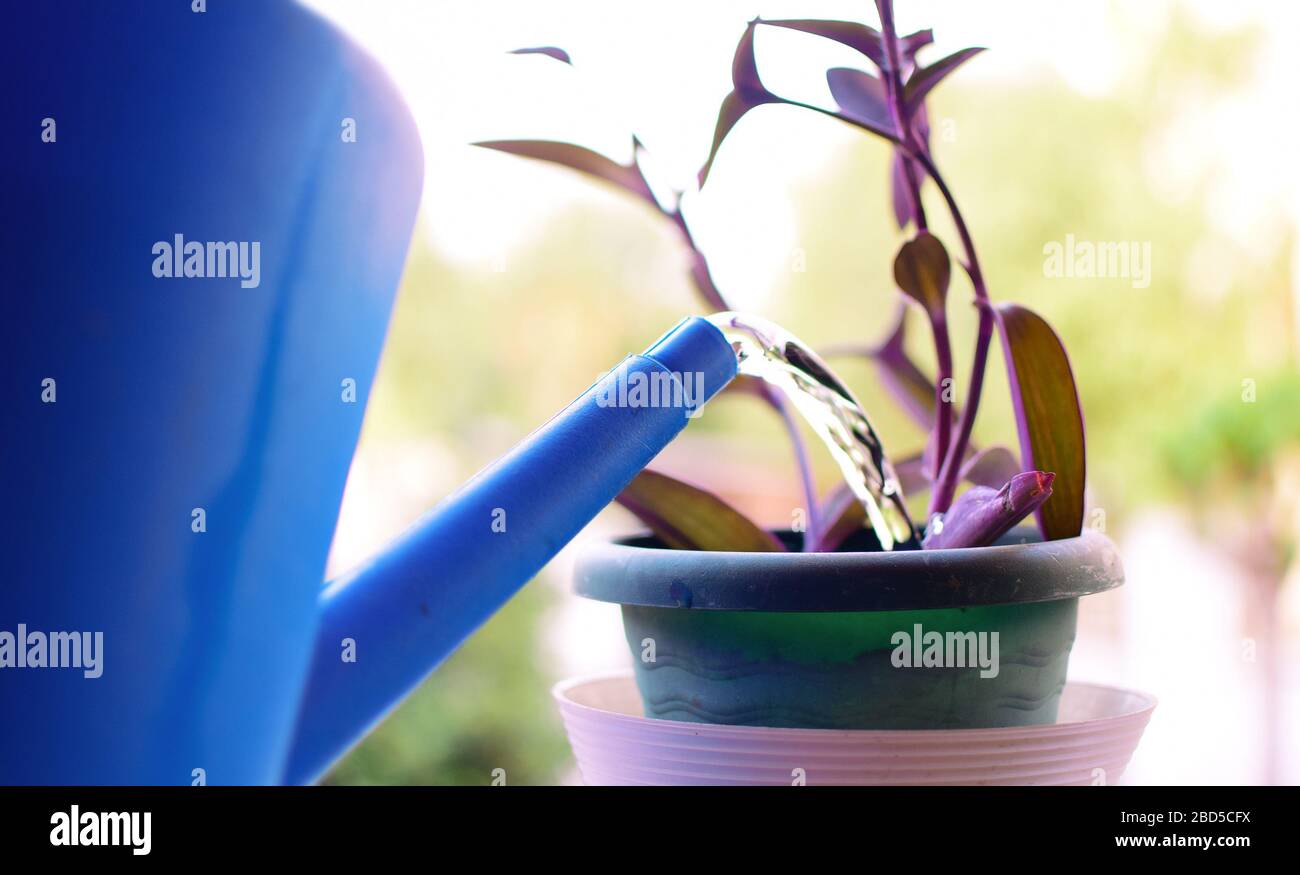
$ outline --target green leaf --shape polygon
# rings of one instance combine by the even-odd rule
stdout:
[[[713,494],[659,472],[645,469],[625,488],[615,500],[638,517],[657,536],[668,546],[677,549],[748,552],[785,552],[785,547],[779,540]]]
[[[1004,352],[1020,440],[1022,464],[1025,470],[1051,472],[1056,475],[1051,496],[1036,513],[1045,540],[1074,537],[1081,533],[1084,511],[1084,489],[1086,472],[1084,422],[1076,386],[1067,354],[1058,336],[1044,319],[1026,308],[1012,303],[995,306],[994,312]]]
[[[943,320],[947,293],[951,275],[951,263],[945,248],[938,238],[926,232],[920,232],[917,237],[903,245],[894,261],[894,274],[896,283],[902,291],[918,302],[933,320]]]

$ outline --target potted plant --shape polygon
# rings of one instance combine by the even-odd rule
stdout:
[[[755,20],[747,25],[732,59],[732,90],[722,101],[711,149],[697,180],[702,187],[722,143],[744,114],[757,106],[781,104],[834,117],[882,141],[891,151],[892,209],[903,239],[891,268],[901,299],[892,329],[882,342],[829,350],[829,354],[869,355],[885,385],[928,436],[922,451],[896,464],[898,484],[907,495],[929,494],[924,524],[897,542],[872,527],[859,495],[844,485],[823,499],[816,491],[808,458],[789,400],[768,384],[741,377],[730,390],[755,394],[780,415],[792,442],[803,486],[807,523],[800,532],[768,532],[711,493],[656,471],[644,471],[619,498],[653,533],[589,550],[578,562],[575,588],[584,596],[620,604],[646,716],[676,720],[776,727],[894,729],[998,727],[1054,722],[1065,678],[1080,596],[1121,585],[1123,573],[1114,546],[1099,533],[1083,533],[1085,467],[1083,418],[1067,352],[1046,320],[1023,306],[995,301],[961,210],[931,151],[925,98],[946,76],[981,50],[973,47],[924,64],[917,55],[933,41],[930,30],[898,35],[891,0],[877,0],[880,29],[851,21]],[[529,140],[493,141],[477,145],[566,166],[614,185],[646,203],[675,228],[691,256],[691,276],[708,310],[730,310],[682,211],[682,192],[662,203],[641,171],[642,143],[633,136],[633,159],[626,165],[574,144]],[[754,33],[761,27],[794,29],[846,45],[862,55],[860,67],[826,70],[834,109],[784,99],[764,86],[754,55]],[[952,270],[948,247],[930,229],[927,207],[947,212],[978,317],[971,369],[959,397],[948,322]],[[1000,342],[1018,430],[1019,455],[1000,447],[975,448],[971,439],[995,334]],[[927,376],[903,348],[909,309],[922,315],[935,349],[936,373]],[[518,50],[572,63],[566,51],[544,47]],[[1033,514],[1035,527],[1014,527]]]

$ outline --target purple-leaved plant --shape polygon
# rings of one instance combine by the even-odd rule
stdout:
[[[896,30],[892,0],[876,0],[880,30],[859,22],[824,20],[753,20],[745,28],[732,60],[732,89],[722,102],[710,151],[697,179],[702,188],[726,136],[749,111],[764,105],[787,105],[836,118],[889,143],[892,212],[900,230],[909,234],[894,259],[891,273],[904,303],[922,311],[935,348],[936,376],[928,378],[905,351],[906,309],[903,305],[885,341],[869,345],[841,345],[826,350],[826,355],[865,355],[875,363],[884,386],[929,437],[922,452],[895,463],[905,494],[930,490],[926,549],[983,546],[993,542],[1032,512],[1046,540],[1077,536],[1082,528],[1085,469],[1083,417],[1068,357],[1059,338],[1044,319],[1021,305],[993,302],[968,225],[932,153],[925,99],[938,83],[983,49],[964,49],[922,66],[916,55],[934,40],[929,29],[902,36]],[[657,472],[644,472],[618,500],[671,546],[687,549],[784,550],[783,544],[712,494]],[[490,141],[477,145],[560,164],[615,185],[643,201],[674,226],[690,256],[690,275],[707,308],[729,310],[681,209],[682,192],[666,207],[655,197],[640,168],[641,142],[633,135],[633,158],[627,165],[574,144],[532,140]],[[754,53],[754,34],[761,25],[796,30],[847,45],[863,57],[862,69],[838,67],[825,71],[836,110],[783,98],[764,87]],[[781,396],[766,385],[739,377],[728,392],[758,396],[779,414],[793,445],[808,510],[803,550],[834,550],[864,525],[864,509],[844,486],[819,500],[800,429]],[[952,262],[942,241],[930,231],[923,194],[935,190],[952,221],[978,318],[972,362],[963,403],[959,409],[947,315]],[[976,449],[971,439],[995,332],[1003,350],[1020,445],[1019,459],[1003,447]],[[572,64],[568,53],[553,46],[516,50]],[[958,498],[961,482],[974,484]]]

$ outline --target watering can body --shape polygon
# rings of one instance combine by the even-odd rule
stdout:
[[[5,263],[3,491],[6,517],[0,537],[7,568],[0,604],[0,633],[102,633],[102,673],[15,665],[0,670],[0,783],[266,783],[280,780],[316,628],[318,598],[337,511],[413,225],[424,168],[412,119],[378,68],[321,19],[290,3],[171,4],[27,3],[6,13],[4,89],[8,94],[4,143]],[[157,243],[175,244],[244,242],[248,271],[233,277],[159,276]],[[355,141],[344,140],[345,118],[355,121]],[[355,382],[355,404],[345,400],[347,379]]]
[[[688,416],[736,374],[732,348],[708,322],[688,319],[639,356],[631,356],[363,567],[326,587],[322,579],[339,504],[418,206],[422,174],[421,147],[409,115],[379,70],[323,21],[289,3],[214,4],[201,14],[184,5],[83,3],[33,4],[11,20],[0,47],[9,117],[19,128],[0,142],[5,213],[6,317],[0,332],[5,421],[0,437],[0,481],[7,510],[0,540],[8,571],[0,597],[0,784],[249,784],[310,781],[516,591],[685,426]],[[609,405],[619,383],[639,375],[692,380],[705,389],[684,406]]]

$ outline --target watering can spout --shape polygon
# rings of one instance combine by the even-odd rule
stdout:
[[[428,513],[368,564],[326,586],[321,599],[321,621],[284,779],[292,784],[311,781],[383,716],[532,577],[684,428],[690,416],[735,376],[737,363],[731,346],[716,327],[701,318],[686,318],[640,355],[627,358],[562,411]]]

